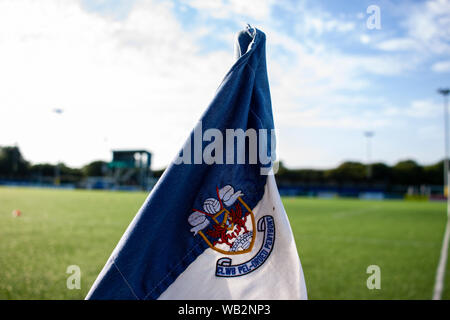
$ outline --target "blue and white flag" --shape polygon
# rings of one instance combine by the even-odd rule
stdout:
[[[287,216],[280,198],[272,170],[275,158],[274,126],[266,65],[265,46],[265,34],[257,29],[248,27],[238,34],[235,46],[237,59],[225,77],[212,101],[180,152],[162,176],[131,223],[87,295],[86,299],[307,299],[305,283],[297,249]]]

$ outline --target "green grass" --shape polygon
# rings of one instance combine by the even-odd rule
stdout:
[[[0,299],[83,299],[123,233],[145,198],[144,193],[128,193],[32,189],[12,189],[0,188]],[[68,265],[78,265],[82,272],[81,290],[67,290],[66,285],[66,270]],[[21,218],[13,218],[11,214],[13,209],[19,209],[23,212]]]
[[[445,203],[392,201],[367,201],[336,199],[324,200],[302,198],[283,198],[299,250],[310,299],[427,299],[431,297],[445,224]],[[0,299],[83,299],[121,236],[146,197],[144,193],[56,190],[12,188],[0,188]],[[78,265],[82,272],[81,290],[67,290],[66,285],[67,276],[66,271],[68,265]],[[370,265],[378,265],[381,269],[381,290],[368,290],[366,286],[366,268]],[[450,300],[450,269],[448,265],[444,297]],[[21,218],[12,218],[11,211],[19,208],[22,212]]]
[[[337,200],[322,200],[290,198],[284,200],[285,207],[289,215],[303,267],[310,299],[427,299],[431,298],[445,224],[445,204],[425,202]],[[381,290],[368,290],[366,284],[369,275],[365,271],[369,265],[378,265],[381,270]],[[447,278],[445,298],[449,299],[450,283]]]

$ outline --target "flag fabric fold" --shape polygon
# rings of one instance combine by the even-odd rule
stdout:
[[[85,299],[306,299],[306,288],[302,269],[292,231],[278,191],[274,177],[269,171],[273,164],[275,150],[274,137],[270,134],[274,128],[265,54],[265,34],[256,28],[248,27],[237,35],[235,46],[236,61],[224,78],[212,101],[177,156],[160,179],[127,229]],[[238,141],[243,132],[245,138]]]

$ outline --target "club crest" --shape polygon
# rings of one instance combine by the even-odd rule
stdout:
[[[235,191],[231,185],[227,185],[220,189],[216,187],[216,196],[204,200],[202,209],[193,209],[193,213],[188,217],[188,222],[192,227],[190,231],[201,236],[206,243],[213,249],[221,253],[228,255],[244,254],[251,251],[255,240],[254,231],[255,219],[253,213],[243,199],[244,195],[241,190]]]
[[[193,227],[189,230],[195,234],[193,236],[200,235],[209,247],[225,255],[233,255],[244,254],[252,251],[255,241],[257,232],[262,236],[261,247],[251,259],[243,263],[233,265],[231,258],[225,257],[218,260],[216,264],[216,277],[238,277],[252,272],[260,267],[269,257],[274,245],[275,237],[275,226],[273,217],[270,215],[265,215],[258,220],[257,227],[255,224],[255,218],[252,211],[243,199],[244,195],[241,190],[236,191],[231,185],[227,185],[220,189],[217,186],[215,197],[208,198],[204,200],[202,209],[194,209],[188,218],[188,222]]]

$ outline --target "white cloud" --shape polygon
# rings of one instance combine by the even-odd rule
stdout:
[[[431,100],[415,100],[413,101],[412,101],[410,106],[404,110],[404,112],[407,116],[411,117],[420,118],[431,117],[435,117],[440,114],[441,108]]]
[[[430,99],[423,99],[421,100],[412,100],[406,107],[402,107],[394,106],[388,104],[384,106],[382,113],[384,115],[393,118],[400,118],[407,119],[405,118],[413,119],[415,118],[418,119],[435,118],[440,116],[441,108],[436,102]]]
[[[368,35],[363,34],[363,35],[360,36],[360,42],[364,44],[366,44],[370,43],[371,39]]]
[[[196,34],[185,32],[173,15],[169,5],[147,1],[139,1],[124,21],[116,21],[100,15],[87,13],[74,1],[48,1],[44,2],[26,1],[1,1],[0,6],[0,99],[0,116],[2,123],[0,130],[0,144],[19,143],[27,158],[35,162],[61,160],[73,165],[80,165],[99,157],[109,159],[110,149],[131,147],[148,148],[155,152],[156,166],[163,166],[171,159],[209,102],[227,69],[233,62],[231,53],[219,51],[202,54],[196,43]],[[55,108],[63,108],[66,112],[59,118],[50,112]]]
[[[304,23],[300,26],[307,33],[311,32],[320,35],[324,33],[335,32],[339,32],[343,33],[355,30],[355,23],[350,21],[351,22],[339,20],[335,18],[330,17],[327,15],[321,16],[317,16],[305,15],[304,18],[305,18]],[[297,30],[300,32],[302,30]]]
[[[88,13],[75,1],[0,1],[0,120],[0,145],[18,142],[26,157],[34,162],[63,160],[70,165],[81,165],[98,158],[109,159],[112,148],[147,148],[154,152],[155,167],[165,166],[172,158],[200,115],[209,103],[218,85],[233,62],[232,43],[233,32],[220,32],[203,24],[195,25],[187,32],[173,14],[172,3],[138,0],[127,16],[115,21],[111,16]],[[376,112],[376,105],[386,105],[385,101],[373,101],[365,92],[372,84],[369,76],[386,76],[402,74],[412,69],[419,62],[392,54],[368,56],[343,53],[316,37],[306,37],[284,32],[271,18],[271,1],[244,2],[238,1],[194,1],[187,4],[198,9],[200,14],[236,22],[249,18],[260,22],[256,25],[267,33],[268,66],[276,126],[281,129],[281,141],[293,142],[296,136],[290,130],[302,128],[335,128],[351,130],[395,126],[392,119],[401,112],[393,106],[386,106],[384,112]],[[303,12],[308,19],[299,21],[294,28],[318,35],[328,32],[350,32],[355,26],[321,11]],[[200,39],[207,34],[229,40],[229,51],[218,50],[202,52]],[[312,158],[298,156],[286,142],[281,153],[289,155],[292,164],[320,158],[326,153],[318,148]],[[410,118],[425,116],[423,112],[430,109],[431,102],[421,101],[412,104],[406,112]],[[50,111],[56,107],[66,111],[60,116]]]
[[[406,38],[394,38],[392,39],[386,40],[381,42],[377,44],[377,48],[382,50],[389,51],[400,51],[413,50],[417,48],[417,43],[414,39]]]
[[[434,0],[432,1],[428,1],[422,5],[415,7],[409,15],[406,23],[410,37],[421,42],[424,48],[435,53],[450,53],[450,46],[447,41],[450,41],[450,1],[446,0]]]
[[[446,54],[450,53],[450,1],[446,0],[432,0],[422,3],[408,3],[404,8],[406,18],[401,24],[406,28],[406,34],[404,37],[387,39],[382,41],[377,44],[377,48],[388,51],[403,51],[407,50],[416,51],[423,55],[438,54]]]
[[[447,61],[442,61],[434,63],[431,68],[435,72],[443,73],[448,72],[450,72],[450,60],[445,60]]]
[[[184,3],[195,9],[199,10],[201,14],[211,17],[223,19],[230,19],[241,23],[248,22],[246,21],[241,21],[243,17],[258,21],[263,21],[269,18],[271,12],[270,7],[274,0],[249,0],[245,1],[237,0],[186,0]]]

